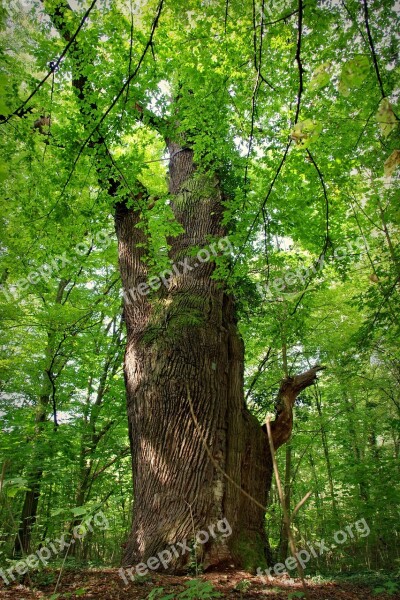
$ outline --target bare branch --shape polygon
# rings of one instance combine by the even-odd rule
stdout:
[[[364,12],[365,23],[368,39],[372,57],[375,70],[382,98],[385,98],[385,94],[383,86],[382,78],[381,77],[374,45],[370,29],[369,22],[369,16],[367,0],[363,0]]]
[[[272,437],[275,450],[288,441],[291,435],[293,423],[293,407],[296,399],[300,393],[302,391],[313,384],[317,381],[317,373],[326,368],[322,366],[317,365],[300,374],[293,377],[288,377],[282,380],[276,402],[276,415],[275,420],[271,423]],[[266,425],[262,425],[262,429],[266,432]]]
[[[298,5],[298,24],[297,45],[295,59],[297,63],[298,67],[299,77],[299,85],[297,97],[297,102],[295,118],[295,125],[298,121],[299,113],[300,113],[301,99],[303,91],[303,74],[304,70],[302,65],[301,56],[302,31],[303,17],[303,4],[302,0],[299,0]]]

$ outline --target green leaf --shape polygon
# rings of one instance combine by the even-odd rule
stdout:
[[[361,85],[368,75],[370,66],[368,56],[360,55],[347,62],[343,65],[339,81],[338,89],[341,94],[346,97],[350,96],[351,89],[358,87]]]
[[[28,490],[27,484],[27,480],[23,478],[17,478],[4,480],[2,489],[0,491],[3,491],[6,496],[10,498],[14,498],[19,492]]]
[[[57,516],[66,512],[66,509],[60,508],[51,511],[51,515],[52,517]]]
[[[86,507],[80,506],[81,507],[76,507],[72,509],[72,512],[74,516],[80,516],[84,515],[88,513],[88,509]]]
[[[185,583],[187,589],[180,593],[177,597],[181,600],[190,600],[195,599],[202,600],[206,600],[210,598],[216,598],[221,597],[220,593],[215,591],[211,583],[207,581],[200,581],[195,579],[189,581]]]
[[[9,172],[8,166],[5,164],[0,164],[0,182],[2,182],[6,180],[8,176]],[[0,108],[0,114],[1,112],[1,106]]]
[[[309,83],[309,89],[313,91],[320,89],[325,86],[330,82],[331,78],[332,63],[330,61],[324,63],[314,70],[311,79]]]

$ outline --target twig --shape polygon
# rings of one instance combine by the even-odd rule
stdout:
[[[310,600],[310,598],[304,576],[304,572],[297,555],[296,547],[290,524],[290,517],[286,507],[276,459],[270,423],[270,419],[267,419],[266,424],[274,471],[278,492],[279,497],[282,507],[284,521],[287,531],[288,538],[292,555],[295,558],[298,572],[302,582],[305,596],[307,600]],[[307,497],[305,497],[301,502],[299,507],[306,501]]]
[[[300,509],[303,505],[308,499],[311,495],[312,493],[310,490],[304,497],[296,506],[291,516],[291,520],[293,520],[295,516]]]
[[[65,563],[68,555],[71,544],[68,547],[63,560],[60,570],[59,574],[54,590],[53,594],[56,594],[61,578],[64,566]]]
[[[241,252],[246,245],[257,222],[260,214],[264,209],[278,177],[286,159],[292,140],[289,140],[286,145],[282,158],[276,172],[268,189],[267,193],[258,210],[250,226],[249,230],[243,243],[240,247],[238,253],[236,257],[230,266],[229,271],[230,275],[232,275],[232,272],[237,263]]]
[[[318,174],[319,179],[322,187],[325,201],[325,217],[326,223],[325,244],[325,252],[329,244],[329,202],[327,190],[323,175],[314,158],[308,148],[307,153],[310,159]]]
[[[312,155],[307,148],[307,153],[313,165],[317,172],[323,191],[325,202],[325,228],[326,226],[324,245],[318,258],[314,265],[313,270],[315,274],[317,265],[321,264],[321,260],[323,261],[328,248],[331,243],[329,235],[329,202],[326,185],[322,173]],[[293,316],[296,312],[313,278],[312,275],[307,282],[303,291],[294,308],[289,315]]]

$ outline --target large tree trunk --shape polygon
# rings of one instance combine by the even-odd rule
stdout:
[[[211,276],[215,267],[211,261],[201,263],[190,254],[193,247],[206,247],[210,238],[221,238],[224,234],[221,224],[221,195],[217,179],[213,175],[195,174],[192,151],[170,143],[170,192],[174,195],[173,211],[185,231],[172,241],[171,259],[175,265],[184,260],[193,268],[184,274],[183,264],[152,298],[127,293],[146,281],[146,266],[141,260],[144,249],[135,245],[145,242],[143,231],[135,227],[140,218],[139,211],[128,210],[121,204],[117,206],[116,225],[119,243],[121,273],[125,292],[125,316],[128,337],[125,361],[128,413],[132,447],[135,511],[133,528],[124,559],[126,565],[145,560],[176,542],[193,539],[196,533],[226,517],[233,531],[232,535],[197,547],[199,558],[205,566],[234,561],[259,566],[265,551],[264,511],[234,486],[228,477],[255,499],[261,506],[265,506],[272,472],[267,439],[258,422],[246,409],[243,394],[243,343],[238,334],[233,300]],[[178,570],[191,558],[186,554],[171,561],[171,569]],[[213,458],[208,455],[203,437]],[[191,402],[198,428],[192,416]]]
[[[36,521],[37,511],[40,495],[41,481],[43,472],[40,467],[28,473],[27,482],[29,488],[25,493],[24,501],[22,509],[18,531],[14,543],[13,556],[19,557],[29,552],[32,530]]]
[[[184,260],[192,269],[181,266],[157,292],[141,295],[136,291],[141,284],[143,291],[148,275],[144,257],[146,242],[143,228],[136,227],[140,220],[140,208],[146,200],[144,192],[139,192],[135,210],[119,202],[116,212],[116,229],[119,242],[120,268],[124,289],[127,342],[125,365],[129,427],[131,437],[135,510],[132,530],[124,557],[125,566],[143,562],[177,542],[193,542],[195,534],[226,518],[232,530],[232,535],[212,537],[204,544],[197,544],[197,556],[205,567],[234,563],[249,568],[265,565],[267,545],[264,529],[264,510],[271,481],[272,465],[267,436],[245,405],[243,393],[244,347],[237,329],[234,300],[212,276],[215,265],[210,261],[201,263],[193,254],[192,247],[207,247],[209,240],[224,237],[220,187],[216,176],[196,173],[191,150],[170,142],[170,192],[173,197],[172,207],[177,220],[183,225],[184,233],[171,240],[170,258],[175,265]],[[274,434],[277,447],[290,436],[292,403],[288,414],[281,408]],[[191,556],[187,554],[171,557],[168,569],[178,571],[186,566]]]

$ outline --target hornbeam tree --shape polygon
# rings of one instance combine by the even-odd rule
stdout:
[[[150,0],[138,8],[121,0],[112,0],[97,6],[94,0],[83,16],[64,0],[43,0],[49,35],[58,32],[59,59],[51,63],[49,73],[27,100],[2,121],[17,117],[35,126],[28,107],[35,102],[47,124],[41,142],[54,160],[63,160],[65,178],[56,203],[66,198],[83,164],[93,166],[97,176],[87,184],[97,186],[115,217],[127,339],[124,363],[134,491],[133,525],[123,560],[126,565],[142,562],[179,540],[193,540],[195,533],[226,517],[232,529],[232,536],[212,539],[195,550],[205,568],[230,563],[254,568],[263,564],[268,546],[263,523],[272,476],[272,462],[266,430],[250,411],[244,399],[244,346],[238,327],[238,308],[244,296],[260,298],[257,285],[266,274],[270,254],[284,237],[299,237],[317,259],[308,271],[310,279],[345,235],[346,200],[340,193],[345,159],[354,174],[357,148],[364,143],[364,163],[376,165],[374,143],[364,135],[377,109],[382,136],[387,137],[397,127],[397,116],[387,96],[394,83],[390,71],[383,78],[380,63],[391,64],[391,40],[375,25],[367,4],[348,3],[345,7],[300,0],[270,8],[247,1],[221,2]],[[298,395],[316,380],[320,365],[281,381],[272,430],[275,451],[288,440],[292,432],[294,403]],[[295,291],[294,315],[310,282],[308,278],[300,292],[289,279],[277,292]],[[171,560],[170,570],[183,570],[191,557],[184,555]],[[70,113],[66,115],[57,104],[57,93],[66,95]],[[388,2],[378,15],[389,26],[392,8]],[[261,253],[265,264],[252,270],[253,252]],[[43,87],[52,79],[50,100]],[[232,254],[225,253],[227,235]],[[334,162],[340,150],[341,167]],[[338,195],[332,207],[331,194]]]

